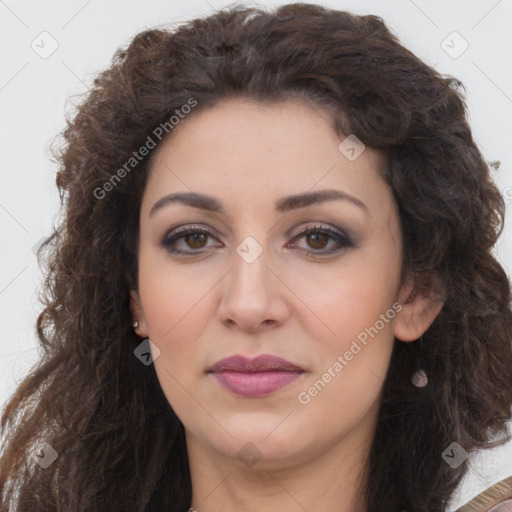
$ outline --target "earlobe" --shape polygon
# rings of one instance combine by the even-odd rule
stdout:
[[[144,313],[142,308],[139,294],[134,290],[130,290],[130,311],[132,319],[132,326],[134,326],[136,332],[139,336],[146,337],[145,330],[145,318]],[[135,326],[133,322],[138,322]]]
[[[394,321],[394,336],[398,339],[405,342],[414,341],[422,336],[434,321],[440,312],[444,304],[440,296],[434,293],[426,294],[419,293],[414,287],[411,281],[410,281],[402,287],[399,296],[399,302],[403,308],[397,314]]]

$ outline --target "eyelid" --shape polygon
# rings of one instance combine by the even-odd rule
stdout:
[[[185,232],[192,230],[205,231],[214,236],[214,234],[211,228],[205,225],[201,224],[188,224],[182,225],[171,229],[166,232],[163,238],[165,239],[180,233]]]
[[[185,224],[171,229],[167,231],[161,239],[160,245],[165,246],[170,243],[173,238],[179,239],[181,234],[185,235],[189,232],[195,232],[193,231],[203,232],[207,233],[212,238],[218,239],[218,237],[210,227],[200,224]]]
[[[292,230],[288,231],[284,236],[287,238],[295,239],[308,231],[316,229],[331,232],[343,237],[348,241],[353,241],[353,237],[348,231],[328,225],[324,225],[319,222],[313,222],[297,228],[296,234],[291,234]],[[192,230],[204,231],[216,238],[218,237],[214,232],[214,230],[208,226],[201,224],[185,224],[168,230],[163,237],[163,241],[181,233],[185,233]]]
[[[317,250],[298,248],[299,251],[318,256],[334,255],[342,251],[343,249],[357,247],[350,235],[343,230],[334,227],[330,225],[322,225],[317,222],[301,227],[298,233],[292,236],[291,241],[299,240],[307,236],[312,233],[318,232],[327,235],[335,244],[334,248]]]
[[[314,223],[309,223],[298,228],[296,234],[292,235],[288,235],[293,239],[302,235],[306,232],[314,230],[325,231],[333,233],[348,240],[351,240],[351,237],[348,233],[341,229],[328,224],[323,224],[319,222],[312,222]]]

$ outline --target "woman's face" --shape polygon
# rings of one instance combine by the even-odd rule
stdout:
[[[161,351],[154,364],[164,394],[184,425],[190,450],[203,451],[241,463],[248,452],[268,468],[304,462],[345,443],[368,441],[373,434],[382,389],[393,346],[395,330],[402,317],[400,278],[402,242],[397,208],[390,189],[377,172],[383,161],[377,152],[345,141],[334,133],[326,113],[299,102],[291,101],[270,105],[241,99],[225,101],[210,109],[193,113],[177,127],[155,155],[140,210],[139,292],[132,292],[132,307],[143,331]],[[289,365],[260,357],[260,365],[248,366],[227,362],[212,373],[215,363],[232,356],[252,359],[261,355],[280,357]],[[161,200],[170,194],[202,194],[209,199],[190,202]],[[331,200],[315,200],[315,194],[331,189]],[[196,229],[196,234],[177,234],[176,229]],[[301,234],[310,228],[318,228],[319,233]]]

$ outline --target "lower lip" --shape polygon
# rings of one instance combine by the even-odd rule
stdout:
[[[238,395],[249,397],[262,397],[273,393],[283,388],[297,379],[303,372],[279,371],[257,372],[250,373],[248,372],[222,371],[214,373],[214,375],[222,386],[226,389]]]

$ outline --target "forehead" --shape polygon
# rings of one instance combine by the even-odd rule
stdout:
[[[166,191],[191,191],[224,197],[238,203],[240,207],[249,207],[251,199],[272,198],[272,208],[275,199],[284,195],[334,187],[376,204],[390,199],[390,190],[379,174],[379,169],[384,163],[383,155],[367,147],[354,159],[349,159],[340,146],[346,136],[340,136],[334,131],[331,113],[326,110],[298,100],[288,100],[277,103],[263,103],[247,99],[223,100],[213,107],[194,112],[183,120],[161,144],[152,159],[143,207],[147,209]]]

